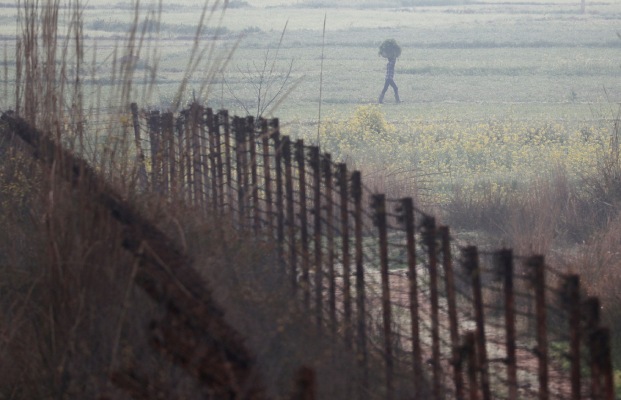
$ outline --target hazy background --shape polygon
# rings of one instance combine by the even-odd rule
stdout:
[[[606,115],[612,105],[620,100],[621,40],[616,36],[620,29],[621,3],[611,1],[586,1],[586,14],[580,14],[580,1],[482,1],[430,0],[341,1],[305,0],[232,0],[222,20],[209,21],[204,40],[217,40],[221,52],[211,57],[227,57],[237,41],[241,40],[227,67],[212,84],[207,103],[213,107],[244,111],[235,98],[251,105],[256,99],[251,83],[257,83],[259,66],[265,61],[276,62],[273,75],[286,74],[292,61],[290,81],[301,81],[274,113],[296,130],[317,122],[319,99],[323,22],[326,17],[322,96],[323,117],[349,115],[358,105],[376,102],[383,84],[385,60],[378,56],[377,48],[384,39],[395,38],[404,50],[397,63],[395,81],[399,86],[403,104],[394,107],[390,91],[384,109],[388,120],[404,122],[404,118],[481,120],[492,116],[544,120],[588,120]],[[160,36],[144,46],[158,49],[156,60],[143,52],[138,69],[157,62],[157,89],[147,101],[149,106],[166,108],[170,104],[189,57],[196,26],[204,2],[188,1],[163,2]],[[109,2],[93,0],[84,5],[84,33],[87,40],[86,51],[97,49],[94,75],[104,87],[113,49],[124,35],[133,16],[133,4],[128,1]],[[4,4],[1,13],[0,34],[7,54],[14,54],[17,12],[16,4]],[[202,76],[195,76],[196,81],[188,86],[186,95],[189,101]],[[156,10],[158,5],[142,2],[142,10]],[[286,23],[287,27],[279,50],[278,43]]]

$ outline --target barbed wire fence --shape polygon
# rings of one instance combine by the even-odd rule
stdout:
[[[131,109],[139,166],[139,184],[170,199],[193,205],[201,214],[229,215],[239,229],[253,234],[259,240],[275,242],[279,271],[286,276],[316,331],[331,333],[356,355],[364,383],[369,381],[369,362],[380,362],[384,373],[379,382],[386,399],[400,398],[405,391],[413,397],[471,399],[614,399],[614,390],[609,331],[600,325],[598,298],[583,296],[579,276],[551,269],[542,256],[520,256],[507,249],[489,252],[457,241],[447,226],[438,226],[434,217],[419,209],[412,198],[390,198],[365,186],[359,171],[350,171],[345,163],[336,163],[319,148],[280,134],[279,120],[240,118],[195,103],[178,113],[139,110],[135,103]]]

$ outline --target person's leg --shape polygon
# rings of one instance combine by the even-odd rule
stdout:
[[[392,87],[394,91],[395,99],[397,103],[400,103],[400,99],[398,91],[398,88],[395,82],[391,79],[389,83]]]
[[[387,92],[389,85],[390,85],[389,80],[386,80],[382,91],[379,97],[379,101],[378,101],[380,104],[384,102],[383,101],[386,91]]]

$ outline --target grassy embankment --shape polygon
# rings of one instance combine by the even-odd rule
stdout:
[[[621,232],[617,229],[620,173],[616,139],[617,103],[621,97],[620,77],[621,41],[616,37],[621,10],[615,3],[598,3],[588,7],[585,15],[580,14],[575,1],[498,4],[492,2],[434,7],[400,3],[393,8],[372,9],[370,2],[356,8],[315,8],[317,1],[253,2],[229,10],[219,26],[223,27],[217,43],[218,49],[234,49],[240,33],[245,33],[226,70],[217,73],[200,64],[180,94],[177,89],[185,76],[185,66],[193,48],[191,26],[198,8],[192,3],[165,5],[157,47],[152,39],[146,40],[133,85],[147,106],[168,108],[197,94],[208,76],[208,105],[241,111],[234,97],[252,104],[257,80],[254,64],[273,59],[282,28],[288,20],[288,28],[276,60],[277,74],[283,74],[293,59],[292,76],[303,80],[274,114],[282,119],[286,132],[316,142],[322,22],[327,11],[327,29],[324,66],[322,145],[364,169],[371,176],[389,177],[371,183],[394,192],[417,191],[425,205],[437,212],[458,230],[476,232],[477,241],[490,234],[521,252],[544,252],[550,261],[582,273],[589,292],[603,297],[605,316],[616,332],[621,331],[613,305],[619,302],[617,275],[621,260],[618,256]],[[89,108],[97,109],[95,99],[114,92],[115,82],[108,79],[118,38],[132,21],[128,10],[94,1],[84,11],[85,60],[93,60],[83,85]],[[404,104],[372,107],[381,88],[385,64],[377,54],[377,45],[387,37],[395,37],[405,50],[397,65],[397,79]],[[228,51],[213,53],[211,60],[228,61]],[[125,104],[118,98],[109,102],[108,109]],[[10,40],[6,46],[8,54],[15,54]],[[152,76],[150,63],[157,64],[157,74]],[[98,90],[89,89],[89,83],[98,83]],[[214,29],[204,36],[213,37]]]

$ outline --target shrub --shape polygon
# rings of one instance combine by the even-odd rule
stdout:
[[[364,105],[356,108],[352,116],[344,121],[330,120],[323,124],[321,134],[321,146],[340,160],[350,159],[355,155],[365,155],[359,160],[364,160],[364,164],[371,169],[376,166],[384,166],[391,158],[399,153],[398,142],[396,138],[396,128],[386,120],[385,116],[378,105]]]

